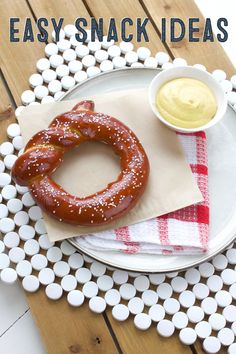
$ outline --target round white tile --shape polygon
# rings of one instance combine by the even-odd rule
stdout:
[[[165,319],[158,322],[157,327],[157,332],[163,337],[168,337],[172,336],[175,330],[175,328],[174,323],[169,320]]]
[[[61,286],[59,284],[55,283],[50,283],[52,284],[47,285],[45,289],[46,296],[50,299],[53,300],[57,300],[61,298],[63,294],[63,290]]]
[[[106,308],[106,302],[102,297],[98,296],[93,296],[89,301],[89,307],[92,312],[99,313],[103,313]]]
[[[125,321],[129,316],[129,311],[128,307],[123,304],[118,304],[114,306],[112,310],[112,315],[116,320],[121,321]]]
[[[68,293],[67,298],[68,303],[72,306],[77,307],[81,306],[83,303],[85,298],[83,292],[79,290],[73,290]]]
[[[141,330],[146,330],[150,327],[152,322],[151,318],[148,314],[144,313],[140,313],[136,315],[135,315],[134,319],[134,323],[135,327]]]

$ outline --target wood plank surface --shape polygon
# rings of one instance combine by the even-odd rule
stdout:
[[[74,308],[69,305],[64,297],[57,301],[51,301],[45,296],[44,289],[42,288],[35,294],[27,294],[27,298],[31,309],[38,325],[41,334],[49,354],[70,354],[74,353],[103,354],[113,354],[118,353],[118,351],[102,316],[93,313],[89,310],[87,300],[80,308]]]
[[[105,322],[102,316],[95,316],[89,311],[88,306],[84,306],[79,315],[68,306],[66,299],[55,303],[51,306],[47,303],[42,307],[43,302],[46,298],[43,289],[32,296],[26,294],[30,305],[33,316],[35,317],[49,352],[54,354],[83,352],[90,353],[116,353],[117,351],[112,338]],[[15,42],[9,50],[9,43],[7,49],[2,59],[2,68],[10,87],[15,100],[20,104],[20,95],[24,89],[28,89],[28,78],[33,71],[37,59],[44,55],[44,45],[38,47],[37,42],[28,44],[25,43],[15,48]],[[78,12],[83,16],[89,16],[81,1],[75,8],[69,6],[67,1],[56,0],[51,2],[50,6],[47,6],[48,1],[37,1],[37,13],[39,17],[65,17],[68,22],[74,21],[74,17]],[[16,16],[21,18],[22,22],[26,16],[33,19],[32,15],[29,10],[24,1],[16,1],[14,7],[11,0],[4,3],[5,9],[5,22],[8,20],[9,16]],[[3,84],[0,87],[0,94],[3,94],[1,102],[1,109],[3,120],[1,123],[1,131],[6,139],[5,129],[14,119],[14,115],[11,109],[6,110],[10,102],[5,90]],[[64,326],[58,325],[60,323],[66,324],[66,333],[70,334],[65,336],[65,330]],[[4,23],[5,33],[8,29],[6,23]],[[22,63],[28,64],[19,66],[18,60]],[[6,61],[9,54],[11,61]],[[89,336],[85,335],[85,331],[89,332]],[[31,4],[34,9],[34,1]],[[18,65],[18,71],[14,68]],[[31,49],[36,47],[36,51]],[[31,56],[27,56],[31,51]],[[52,335],[51,330],[56,335]],[[22,3],[22,9],[19,8]],[[4,39],[6,42],[6,33]]]
[[[116,20],[117,29],[120,31],[121,26],[120,25],[121,20],[126,17],[133,19],[135,26],[130,29],[130,33],[135,34],[136,28],[136,18],[141,18],[142,20],[148,16],[143,9],[138,0],[108,0],[104,1],[90,0],[86,0],[86,3],[89,8],[92,15],[96,18],[104,18],[104,28],[107,32],[108,23],[110,18],[115,18]],[[153,56],[158,51],[164,51],[166,50],[158,34],[152,25],[149,20],[149,22],[146,27],[147,32],[149,37],[149,42],[137,43],[136,36],[134,35],[134,40],[132,40],[136,48],[142,46],[146,46],[153,50]],[[120,42],[120,35],[119,40]]]
[[[113,329],[123,352],[126,353],[135,353],[139,354],[146,353],[155,353],[158,347],[158,352],[167,352],[170,345],[174,353],[191,353],[190,347],[183,347],[176,335],[171,338],[171,343],[167,343],[161,337],[157,335],[156,329],[154,325],[146,332],[141,332],[134,327],[132,317],[123,323],[120,323],[114,320],[109,309],[106,312]],[[102,17],[105,21],[105,30],[107,30],[107,26],[108,20],[112,17],[116,19],[117,26],[120,30],[120,22],[122,18],[127,17],[134,19],[138,17],[145,18],[147,16],[143,9],[137,0],[121,0],[118,2],[115,0],[110,0],[99,2],[95,0],[86,0],[86,3],[89,8],[91,15],[97,18]],[[142,44],[149,47],[154,55],[156,51],[166,51],[157,32],[155,30],[153,26],[149,23],[147,30],[150,37],[150,42]],[[135,39],[133,42],[137,48],[139,45]],[[131,338],[135,338],[135,340],[131,340]]]
[[[55,17],[57,20],[60,16],[66,19],[65,23],[73,23],[75,19],[78,15],[88,18],[89,15],[82,2],[71,1],[69,9],[66,2],[61,0],[58,1],[52,0],[48,6],[48,1],[43,0],[39,3],[35,0],[29,0],[31,8],[36,18],[41,17]],[[40,294],[35,296],[29,297],[30,305],[40,329],[45,328],[44,317],[41,311],[41,306],[38,306]],[[56,326],[57,333],[56,337],[51,336],[49,330],[40,330],[46,344],[47,348],[60,347],[63,343],[59,344],[56,338],[59,337],[63,338],[63,329]],[[155,36],[152,36],[153,46],[156,50],[164,50],[159,38],[152,27],[152,31]],[[54,304],[54,309],[47,314],[47,318],[51,319],[55,319],[55,313],[61,312],[61,302],[58,302],[58,304]],[[123,0],[120,4],[117,12],[117,5],[115,13],[119,13],[119,19],[125,17],[125,5]],[[83,311],[83,317],[85,321],[89,322],[91,315],[89,309]],[[157,346],[159,342],[158,336],[155,335],[155,340],[153,343],[153,349]],[[124,342],[124,352],[130,353],[130,348],[126,348],[127,341]],[[95,15],[94,11],[97,6],[97,2],[95,2],[90,10]],[[137,1],[139,7],[136,12],[137,17],[138,15],[138,10],[142,11],[142,15],[145,15]],[[138,344],[140,341],[136,341],[138,348],[144,344],[142,338],[142,343]],[[73,322],[71,323],[67,321],[69,329],[73,325]],[[133,327],[133,323],[129,322],[128,327]],[[116,327],[112,328],[117,336]],[[64,316],[68,315],[68,311],[64,311]],[[177,338],[174,342],[179,345]],[[118,328],[122,327],[119,323],[117,327]],[[115,2],[113,0],[113,6],[115,6]],[[104,13],[100,16],[105,17]]]
[[[28,89],[28,78],[35,70],[35,61],[44,55],[44,45],[37,42],[24,44],[20,43],[10,44],[8,38],[8,17],[33,18],[46,17],[65,18],[64,24],[71,23],[78,17],[84,17],[89,18],[90,14],[97,18],[102,17],[107,21],[110,17],[114,17],[119,21],[125,17],[135,18],[139,17],[144,18],[148,16],[156,22],[154,26],[150,23],[147,28],[151,43],[141,43],[140,45],[148,46],[154,54],[158,50],[166,50],[159,36],[161,17],[179,17],[185,20],[189,17],[202,17],[193,1],[185,0],[180,1],[174,0],[147,0],[140,1],[136,0],[108,0],[104,1],[88,0],[83,1],[73,0],[28,0],[29,7],[26,0],[1,0],[0,7],[0,23],[1,31],[0,35],[1,47],[0,55],[1,61],[1,69],[13,96],[16,102],[20,103],[19,97],[23,90]],[[158,353],[180,353],[187,354],[192,352],[191,348],[180,343],[177,334],[169,339],[164,339],[157,335],[155,324],[149,331],[143,332],[136,329],[133,324],[133,316],[123,323],[116,322],[112,317],[110,308],[105,315],[94,315],[88,308],[88,303],[77,309],[71,308],[64,298],[57,302],[50,301],[45,297],[43,288],[36,294],[27,294],[30,306],[46,345],[49,354],[94,353],[118,353],[120,347],[123,353],[151,354]],[[203,43],[193,44],[183,41],[178,45],[168,44],[170,50],[175,57],[184,57],[191,63],[199,62],[206,65],[209,70],[216,68],[223,68],[229,74],[234,74],[234,67],[218,43]],[[1,98],[0,105],[0,138],[5,139],[6,135],[5,130],[7,126],[14,118],[12,111],[8,108],[12,101],[7,92],[4,80],[0,76],[0,94]],[[193,350],[198,353],[203,353],[201,343],[197,342]],[[111,335],[111,329],[120,345],[115,345],[114,339]]]
[[[36,71],[36,62],[40,57],[44,56],[44,44],[37,41],[37,39],[34,43],[28,42],[17,42],[11,43],[9,39],[9,17],[20,17],[20,22],[16,26],[20,31],[19,35],[21,35],[24,27],[25,19],[27,17],[31,18],[33,25],[33,29],[36,34],[36,29],[32,15],[28,6],[25,0],[1,0],[0,5],[0,44],[1,48],[0,53],[0,61],[1,69],[17,104],[21,104],[20,96],[22,92],[28,88],[28,79],[30,75]]]
[[[209,71],[213,71],[215,69],[224,69],[228,75],[232,76],[235,72],[235,68],[227,56],[220,43],[216,40],[213,42],[189,42],[188,37],[177,43],[171,42],[170,43],[169,36],[170,31],[168,29],[167,33],[167,43],[174,57],[178,57],[185,58],[189,64],[194,64],[199,63],[205,65]],[[185,24],[188,24],[188,18],[191,17],[200,19],[199,25],[200,29],[199,36],[202,35],[204,27],[204,19],[200,11],[194,2],[195,1],[183,0],[180,1],[176,0],[158,0],[158,4],[155,0],[140,0],[155,23],[157,28],[161,29],[161,19],[166,18],[169,29],[170,18],[174,17],[177,18],[181,18]]]
[[[88,308],[88,304],[82,308],[77,319],[77,325],[75,322],[75,317],[73,310],[69,307],[65,298],[58,302],[54,302],[49,311],[47,310],[49,306],[47,302],[45,303],[44,312],[42,312],[42,302],[47,300],[42,290],[32,296],[26,293],[32,313],[37,323],[49,353],[57,354],[70,352],[74,353],[78,352],[87,353],[113,353],[117,352],[115,345],[108,328],[104,320],[103,316],[94,316]],[[54,17],[57,21],[60,17],[64,18],[64,25],[70,23],[74,23],[76,17],[80,17],[91,18],[82,2],[70,1],[70,5],[66,0],[53,0],[49,1],[41,0],[40,2],[36,0],[29,0],[30,6],[35,18],[44,17],[49,18]],[[66,333],[71,334],[65,336],[64,327],[55,323],[55,317],[59,323],[66,323]],[[53,29],[49,22],[49,32],[51,33]],[[51,335],[51,327],[55,335]],[[89,331],[89,336],[85,333]],[[83,335],[78,336],[78,332]]]
[[[33,315],[35,319],[49,354],[94,353],[114,354],[119,353],[117,349],[108,327],[103,317],[93,314],[88,307],[88,303],[84,304],[81,308],[75,309],[68,305],[65,297],[59,301],[54,302],[47,299],[44,292],[44,288],[41,288],[37,293],[33,294],[25,293]],[[8,88],[4,80],[3,75],[0,74],[0,143],[7,140],[6,130],[9,124],[16,121],[14,113],[14,105],[8,92]]]
[[[141,332],[134,327],[132,317],[123,323],[120,323],[114,320],[110,311],[106,311],[108,317],[122,350],[124,353],[151,354],[155,353],[158,347],[158,352],[168,353],[168,351],[171,347],[172,352],[178,354],[192,353],[190,347],[186,346],[184,347],[179,341],[177,334],[167,341],[158,335],[154,324],[147,332]],[[130,17],[134,19],[138,17],[146,18],[147,16],[140,4],[138,0],[135,1],[131,0],[122,0],[118,2],[115,0],[110,0],[99,2],[95,0],[86,0],[86,3],[90,10],[90,13],[96,18],[103,17],[107,21],[112,17],[116,19],[116,23],[120,23],[121,19],[125,17]],[[166,51],[157,32],[150,23],[147,29],[150,36],[150,42],[141,45],[148,46],[154,56],[156,51]],[[139,46],[136,41],[133,41],[137,48]],[[135,340],[130,339],[135,337]]]
[[[73,0],[67,1],[69,0],[39,0],[41,1],[35,0],[28,0],[31,8],[36,17],[37,18],[44,17],[49,18],[53,17],[58,21],[59,18],[64,18],[63,26],[67,24],[74,24],[76,17],[83,17],[89,20],[90,16],[85,6],[82,1]],[[49,22],[49,31],[51,35],[53,28],[51,22]],[[50,40],[50,34],[49,37]]]
[[[0,107],[0,112],[4,112],[10,108],[12,103],[5,84],[4,81],[3,76],[1,71],[0,73]]]
[[[117,322],[112,316],[111,310],[107,311],[110,322],[115,333],[123,353],[138,354],[157,354],[161,353],[165,354],[190,354],[193,352],[189,346],[183,346],[179,340],[177,333],[173,336],[167,339],[162,337],[158,335],[156,328],[156,324],[153,323],[151,327],[146,331],[141,331],[137,329],[134,325],[132,316],[126,321],[122,323]]]
[[[7,135],[6,130],[9,124],[10,124],[15,121],[14,108],[13,110],[11,98],[9,94],[3,78],[2,73],[0,73],[0,142],[2,142],[6,140],[7,139]]]

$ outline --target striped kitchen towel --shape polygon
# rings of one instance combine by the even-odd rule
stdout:
[[[110,230],[92,234],[76,238],[76,242],[82,246],[90,249],[106,251],[116,251],[131,254],[139,253],[162,254],[168,255],[171,254],[195,254],[202,253],[207,251],[209,231],[209,206],[208,183],[207,143],[205,132],[197,132],[199,133],[185,134],[177,133],[181,142],[194,177],[204,198],[204,201],[167,214],[162,216],[132,225],[114,230]]]

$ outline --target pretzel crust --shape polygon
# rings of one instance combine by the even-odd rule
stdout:
[[[22,155],[16,161],[12,169],[12,178],[17,184],[29,187],[33,197],[39,206],[47,213],[61,221],[73,224],[84,225],[101,225],[109,222],[128,212],[136,203],[143,193],[148,180],[149,170],[149,162],[143,147],[133,132],[125,125],[116,119],[105,114],[94,112],[94,101],[81,101],[70,111],[57,116],[51,123],[48,128],[39,132],[32,137],[27,144]],[[102,190],[92,195],[80,198],[68,193],[50,177],[61,163],[65,152],[88,140],[96,140],[112,146],[116,154],[120,156],[121,171],[117,179]]]

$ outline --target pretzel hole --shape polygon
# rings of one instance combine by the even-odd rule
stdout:
[[[105,144],[100,142],[90,141],[86,141],[76,148],[68,152],[64,155],[64,159],[62,163],[52,176],[55,181],[71,194],[80,197],[87,196],[103,189],[110,183],[116,180],[120,172],[120,158],[114,152],[111,146]]]

